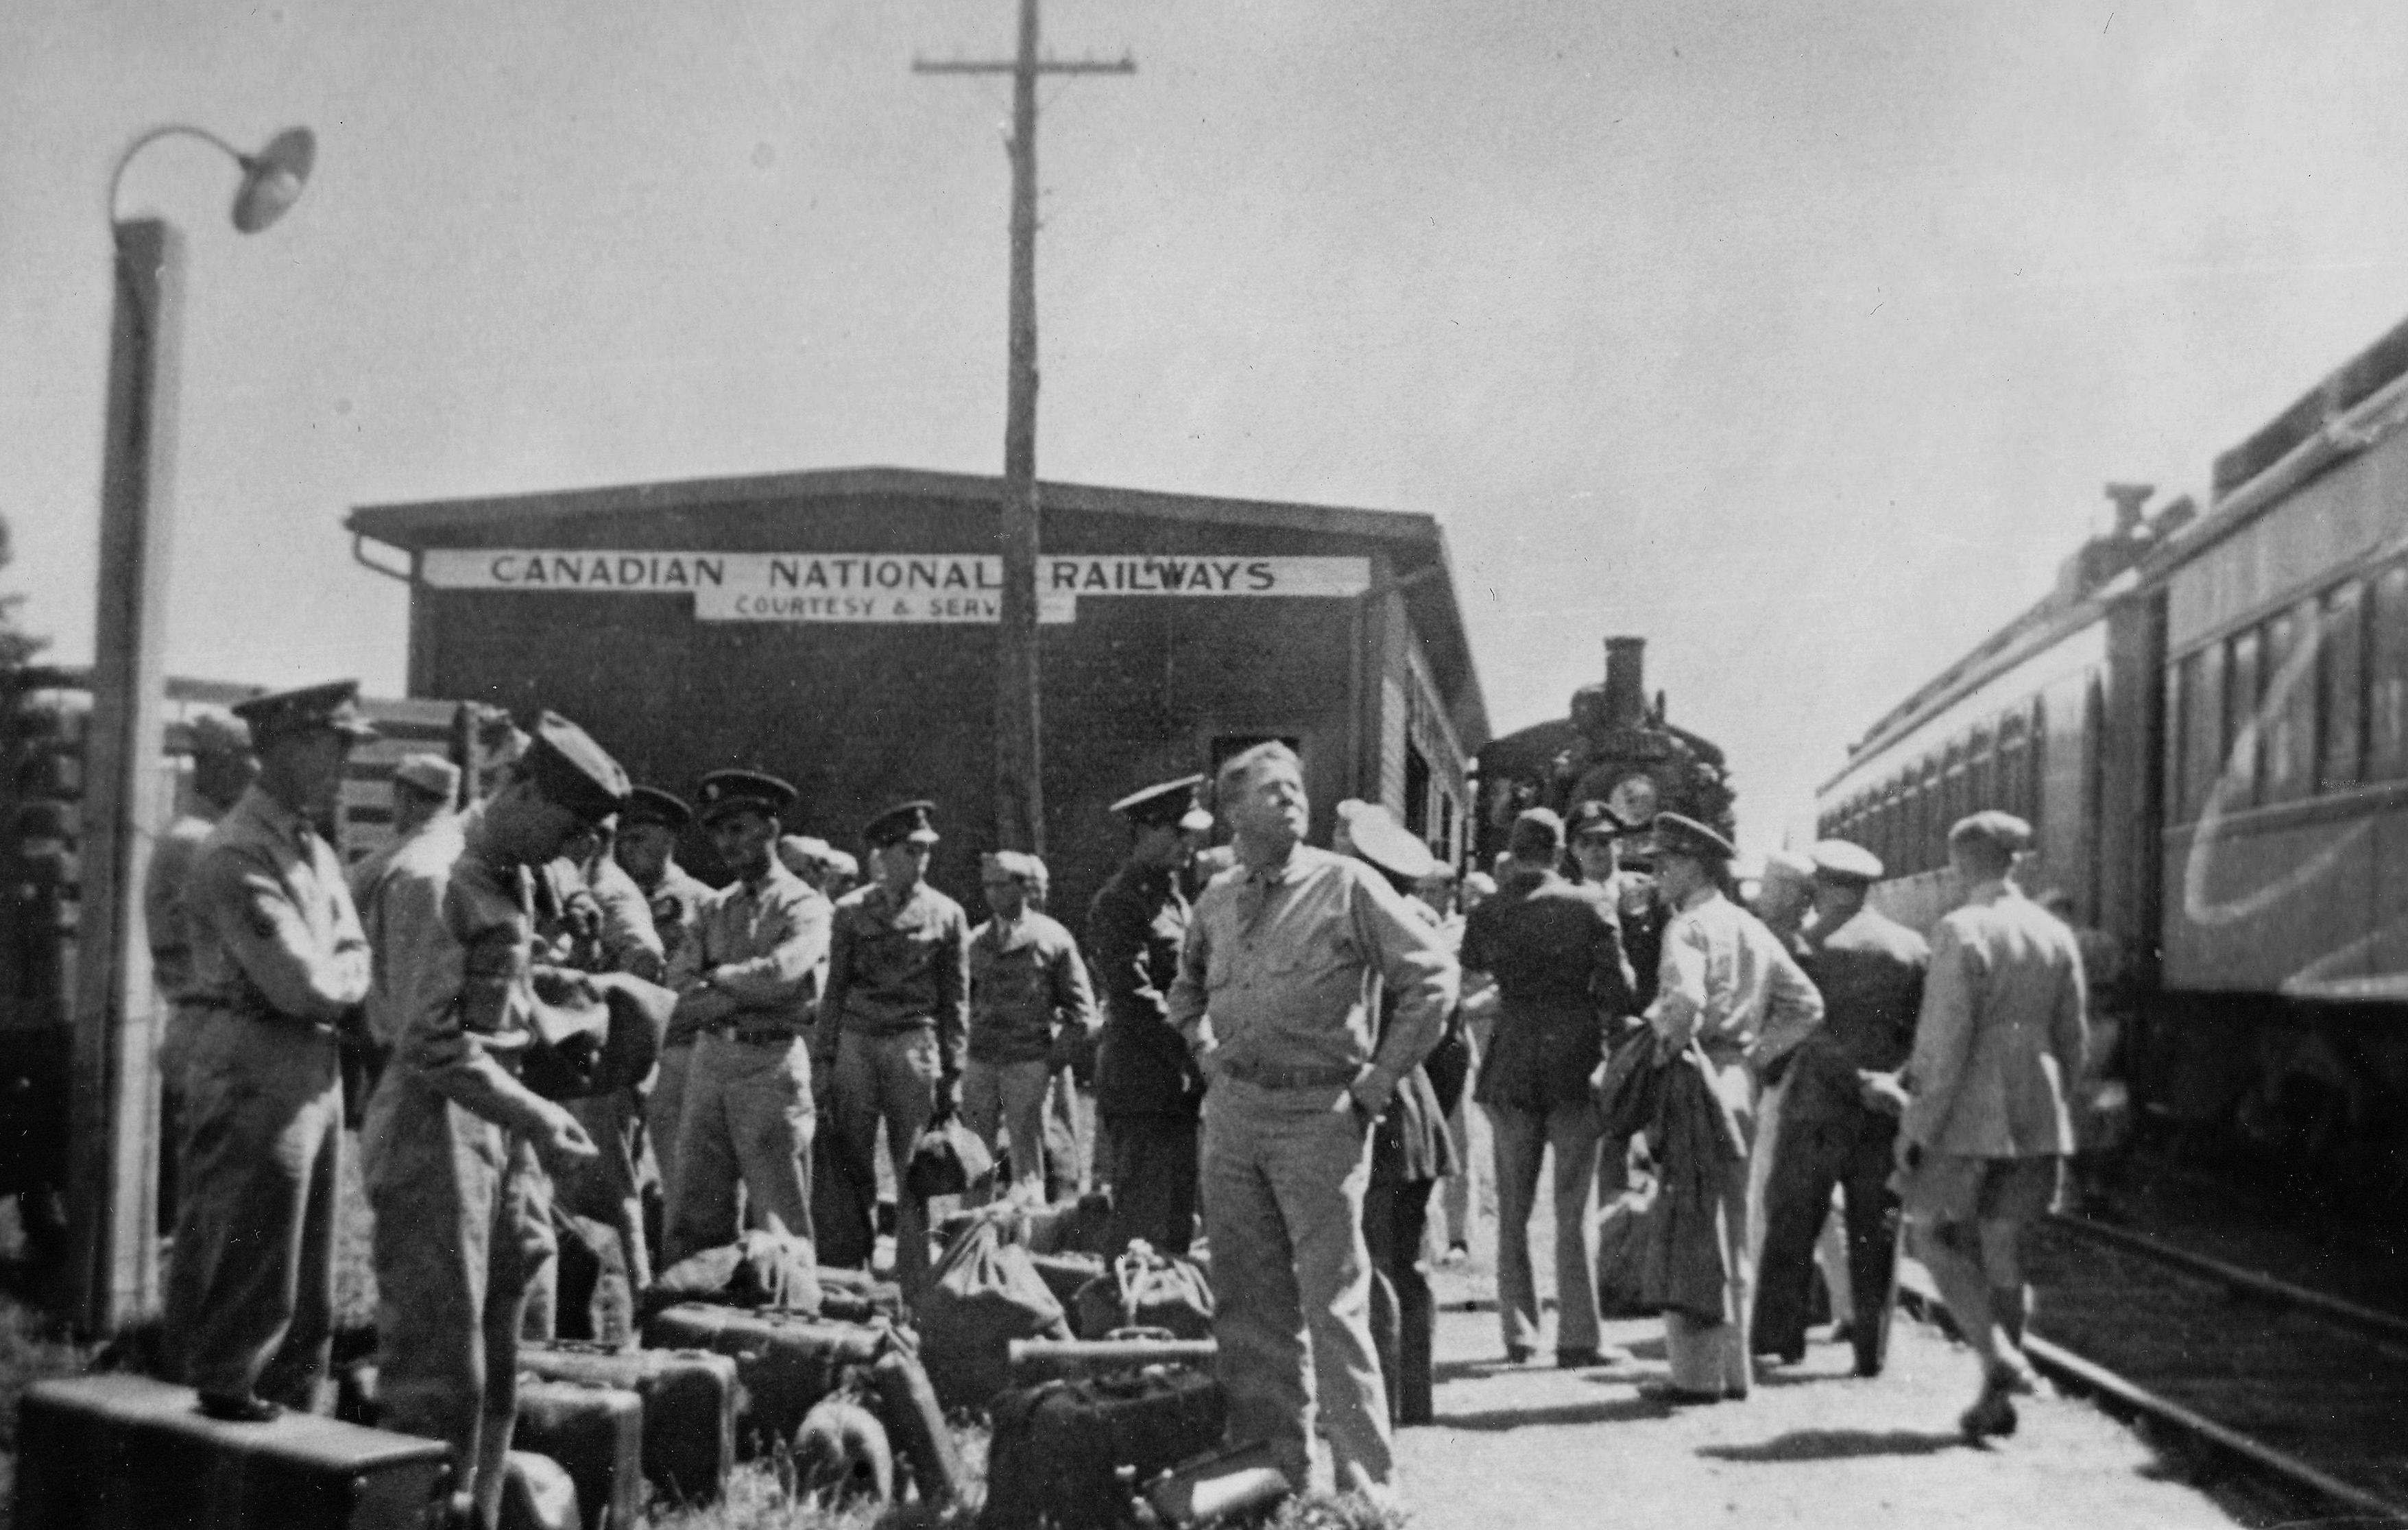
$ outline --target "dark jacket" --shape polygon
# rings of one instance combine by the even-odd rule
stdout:
[[[1596,888],[1573,884],[1550,872],[1516,877],[1472,911],[1466,923],[1461,951],[1462,967],[1493,974],[1499,992],[1499,1016],[1480,1069],[1474,1098],[1484,1106],[1542,1111],[1585,1099],[1590,1077],[1604,1056],[1610,1023],[1632,1009],[1633,975],[1623,952],[1619,920],[1612,903]]]
[[[1096,974],[1105,1016],[1096,1078],[1097,1110],[1104,1116],[1152,1115],[1195,1117],[1200,1109],[1205,1083],[1183,1038],[1169,1021],[1167,995],[1176,978],[1190,911],[1172,873],[1125,865],[1097,893],[1089,911],[1084,947]]]
[[[1799,963],[1824,997],[1824,1022],[1799,1047],[1783,1113],[1793,1119],[1846,1119],[1861,1112],[1858,1071],[1890,1072],[1903,1066],[1911,1051],[1929,960],[1928,945],[1912,931],[1867,908],[1827,931],[1817,929],[1805,940]]]
[[[1710,1079],[1701,1050],[1694,1044],[1662,1065],[1660,1107],[1648,1142],[1658,1166],[1659,1185],[1650,1245],[1641,1273],[1641,1293],[1645,1304],[1710,1322],[1732,1321],[1719,1226],[1721,1184],[1730,1165],[1747,1159],[1747,1134]]]

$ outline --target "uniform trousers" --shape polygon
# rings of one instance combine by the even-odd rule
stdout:
[[[848,1030],[839,1035],[834,1093],[838,1130],[849,1163],[858,1170],[873,1164],[880,1123],[885,1122],[890,1163],[898,1187],[904,1184],[910,1158],[932,1117],[943,1073],[934,1023],[880,1035]],[[906,1190],[897,1190],[895,1273],[907,1302],[917,1305],[925,1295],[931,1265],[926,1207]]]
[[[1047,1177],[1046,1111],[1052,1072],[1044,1059],[1004,1062],[983,1061],[974,1057],[968,1061],[963,1075],[961,1111],[964,1124],[983,1142],[992,1146],[999,1124],[1008,1137],[1013,1186],[1006,1187],[989,1183],[974,1186],[966,1200],[972,1205],[984,1204],[1001,1191],[1019,1187],[1032,1202],[1042,1197]]]
[[[1108,1244],[1116,1255],[1133,1239],[1142,1239],[1160,1251],[1186,1254],[1193,1241],[1197,1199],[1199,1133],[1197,1119],[1184,1114],[1108,1114],[1101,1119],[1101,1135],[1112,1208]]]
[[[1315,1414],[1329,1442],[1338,1486],[1392,1483],[1393,1457],[1385,1393],[1370,1327],[1371,1266],[1363,1233],[1363,1209],[1369,1174],[1370,1128],[1347,1093],[1324,1089],[1266,1090],[1226,1076],[1212,1083],[1204,1106],[1201,1180],[1206,1225],[1212,1245],[1218,1376],[1227,1399],[1228,1437],[1232,1443],[1268,1442],[1276,1463],[1299,1491],[1309,1487]]]
[[[1092,1187],[1095,1097],[1078,1084],[1076,1068],[1066,1067],[1056,1070],[1045,1106],[1046,1185],[1048,1201],[1058,1201],[1082,1195]]]
[[[1601,1133],[1594,1114],[1584,1098],[1541,1110],[1489,1105],[1498,1206],[1498,1305],[1504,1343],[1509,1351],[1534,1350],[1540,1344],[1541,1318],[1529,1246],[1529,1226],[1544,1152],[1554,1153],[1555,1256],[1558,1310],[1556,1347],[1561,1352],[1598,1349],[1599,1320],[1596,1277],[1595,1182]]]
[[[634,1090],[617,1090],[605,1094],[565,1102],[565,1106],[583,1125],[599,1148],[598,1158],[584,1162],[554,1178],[554,1200],[566,1212],[604,1223],[619,1234],[630,1281],[639,1290],[652,1282],[652,1268],[644,1233],[636,1133],[640,1108]]]
[[[1791,1103],[1776,1136],[1765,1206],[1766,1220],[1758,1275],[1755,1344],[1765,1352],[1793,1355],[1802,1351],[1807,1322],[1813,1252],[1829,1218],[1834,1185],[1843,1197],[1850,1288],[1864,1298],[1848,1316],[1858,1374],[1877,1374],[1883,1363],[1888,1317],[1885,1303],[1896,1250],[1897,1199],[1887,1188],[1896,1128],[1894,1119],[1849,1103],[1805,1112]]]
[[[1749,1179],[1756,1138],[1753,1075],[1742,1061],[1714,1064],[1710,1076],[1714,1090],[1740,1122],[1750,1149],[1748,1157],[1719,1163],[1710,1168],[1715,1214],[1706,1234],[1715,1238],[1725,1272],[1724,1321],[1710,1323],[1692,1314],[1666,1310],[1664,1317],[1670,1385],[1683,1391],[1744,1398],[1752,1389],[1750,1334],[1754,1280],[1753,1250],[1756,1241],[1749,1214]]]
[[[209,1011],[194,1004],[177,1003],[171,1006],[163,1024],[156,1054],[160,1082],[160,1159],[158,1201],[159,1231],[172,1234],[179,1206],[184,1104],[184,1075],[196,1038]]]
[[[372,1254],[379,1292],[379,1397],[382,1428],[450,1442],[482,1525],[496,1524],[517,1403],[517,1350],[530,1282],[555,1256],[547,1179],[527,1142],[444,1098],[414,1072],[390,1065],[369,1104],[362,1136],[367,1194],[375,1216]]]
[[[673,1176],[666,1185],[663,1263],[667,1266],[701,1251],[735,1243],[741,1232],[739,1189],[762,1226],[809,1238],[813,1232],[810,1176],[815,1118],[808,1047],[798,1035],[747,1042],[724,1030],[712,1030],[696,1040],[684,1086]]]
[[[690,1039],[662,1048],[645,1107],[645,1120],[657,1168],[664,1201],[674,1178],[677,1142],[695,1043]]]
[[[194,1030],[184,1061],[185,1096],[180,1153],[184,1177],[165,1298],[166,1340],[189,1384],[203,1392],[264,1397],[296,1408],[310,1408],[330,1358],[334,1300],[333,1254],[344,1134],[338,1047],[334,1032],[295,1020],[251,1018],[211,1009]]]
[[[1375,1150],[1365,1201],[1364,1226],[1367,1249],[1372,1267],[1370,1322],[1385,1388],[1391,1427],[1431,1423],[1434,1416],[1433,1376],[1435,1302],[1428,1281],[1425,1241],[1431,1198],[1440,1181],[1403,1179],[1395,1155]]]

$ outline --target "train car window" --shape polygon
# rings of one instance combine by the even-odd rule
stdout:
[[[1967,779],[1963,740],[1951,742],[1945,748],[1942,766],[1941,816],[1943,826],[1951,826],[1966,815]]]
[[[1968,788],[1974,810],[1999,806],[1995,771],[1995,757],[1990,725],[1984,723],[1976,727],[1968,747]]]
[[[1928,870],[1946,864],[1945,835],[1953,821],[1945,816],[1946,804],[1943,790],[1943,765],[1940,757],[1934,756],[1925,762],[1920,790],[1925,806],[1922,839],[1918,846],[1919,870]]]
[[[2023,784],[2025,809],[2016,815],[2025,819],[2037,833],[2042,827],[2048,807],[2046,796],[2048,730],[2045,696],[2035,696],[2030,704],[2025,780]]]
[[[2186,820],[2197,820],[2205,811],[2223,771],[2225,727],[2223,722],[2224,681],[2224,648],[2219,642],[2194,653],[2185,662],[2190,675],[2184,687],[2189,700],[2186,721],[2187,744]]]
[[[2232,636],[2228,644],[2223,747],[2227,786],[2222,800],[2228,810],[2253,806],[2259,799],[2259,767],[2263,729],[2257,725],[2261,694],[2263,640],[2260,631],[2254,628]]]
[[[2269,618],[2263,629],[2265,698],[2262,721],[2263,801],[2271,803],[2300,800],[2313,790],[2316,686],[2311,648],[2315,606],[2312,600],[2302,607]]]
[[[2187,715],[2191,707],[2190,689],[2196,668],[2194,655],[2168,665],[2165,677],[2163,729],[2163,810],[2169,825],[2189,821],[2192,788],[2189,758]]]
[[[2024,716],[2019,711],[2002,715],[1998,727],[1994,787],[2000,808],[2021,816],[2025,807],[2022,790],[2025,768]]]
[[[2366,777],[2370,782],[2408,778],[2408,565],[2397,565],[2384,570],[2375,584],[2368,646]]]
[[[2347,790],[2359,785],[2364,708],[2364,632],[2362,586],[2354,580],[2330,592],[2324,599],[2318,648],[2318,703],[2323,726],[2318,752],[2318,790],[2327,793]]]

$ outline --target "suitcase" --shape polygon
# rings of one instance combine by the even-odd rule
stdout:
[[[508,1454],[497,1530],[582,1530],[575,1483],[563,1467],[544,1455],[513,1450]]]
[[[717,1497],[734,1463],[738,1396],[737,1364],[731,1357],[690,1349],[616,1350],[601,1345],[566,1342],[521,1344],[519,1366],[544,1379],[604,1385],[635,1392],[643,1403],[642,1468],[645,1478],[670,1501],[703,1502]]]
[[[110,1374],[38,1382],[22,1394],[17,1435],[14,1523],[22,1530],[270,1530],[369,1529],[421,1530],[444,1511],[452,1486],[451,1451],[439,1442],[368,1429],[316,1415],[290,1413],[269,1423],[226,1423],[202,1417],[191,1390],[136,1376]]]
[[[1008,1348],[1012,1386],[1030,1387],[1054,1380],[1076,1380],[1161,1364],[1183,1364],[1210,1373],[1217,1357],[1217,1344],[1211,1340],[1181,1340],[1165,1337],[1127,1337],[1095,1340],[1016,1340]]]
[[[995,1400],[983,1530],[1033,1530],[1045,1520],[1061,1526],[1113,1525],[1129,1518],[1137,1483],[1222,1446],[1226,1406],[1220,1386],[1208,1376],[1185,1367],[1162,1367],[1082,1382],[1057,1382],[1003,1393]]]
[[[581,1521],[587,1530],[633,1530],[644,1501],[642,1466],[643,1407],[638,1393],[617,1388],[543,1379],[521,1374],[514,1448],[549,1457],[565,1468],[576,1485]]]
[[[1065,1310],[1075,1321],[1074,1304],[1080,1289],[1107,1274],[1105,1261],[1098,1256],[1081,1253],[1032,1253],[1028,1257],[1041,1277]]]
[[[737,1444],[739,1455],[750,1456],[789,1444],[809,1408],[836,1390],[847,1366],[867,1367],[876,1358],[883,1328],[776,1312],[686,1304],[655,1314],[645,1325],[645,1343],[655,1348],[701,1350],[734,1358],[740,1388]]]
[[[869,1378],[887,1436],[909,1465],[922,1503],[939,1508],[959,1500],[967,1484],[965,1468],[933,1386],[920,1362],[913,1342],[890,1330],[871,1368]]]
[[[822,1289],[821,1316],[833,1321],[867,1322],[882,1318],[899,1323],[904,1320],[904,1305],[899,1283],[876,1279],[865,1271],[822,1265],[817,1272]]]

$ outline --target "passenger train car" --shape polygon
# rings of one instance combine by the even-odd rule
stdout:
[[[1822,830],[1864,842],[1893,872],[1876,897],[1899,916],[1926,926],[1946,906],[1944,830],[1956,816],[1983,806],[2002,806],[2033,821],[2039,842],[2022,880],[2032,892],[2061,891],[2103,962],[2102,998],[2129,1009],[2126,1071],[2146,1107],[2180,1124],[2226,1128],[2300,1160],[2361,1168],[2408,1187],[2408,324],[2401,325],[2215,463],[2208,510],[2194,519],[2186,502],[2145,518],[2145,490],[2116,487],[2118,526],[2071,558],[2057,590],[1875,724],[1819,796]]]

